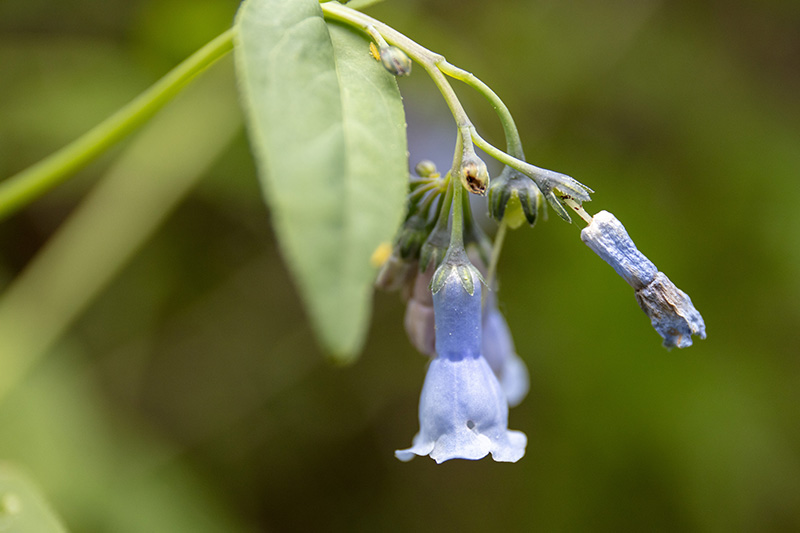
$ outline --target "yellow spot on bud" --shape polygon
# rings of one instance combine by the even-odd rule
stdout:
[[[383,266],[392,254],[392,246],[389,242],[384,242],[377,247],[372,254],[370,260],[371,265],[376,268]]]

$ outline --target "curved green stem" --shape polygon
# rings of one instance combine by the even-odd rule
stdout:
[[[495,92],[487,85],[473,74],[454,65],[446,61],[442,61],[439,65],[439,69],[445,74],[453,78],[463,82],[479,92],[488,100],[501,122],[506,139],[508,153],[519,159],[524,159],[524,154],[521,139],[513,117],[505,104]]]
[[[200,73],[232,49],[235,31],[233,27],[210,42],[176,67],[143,93],[104,121],[68,145],[37,163],[0,183],[0,220],[11,215],[62,182],[82,168],[149,119]]]
[[[487,154],[501,162],[531,177],[539,175],[545,175],[553,172],[548,170],[538,167],[511,155],[490,144],[478,134],[476,130],[472,127],[471,132],[472,141]]]
[[[453,115],[460,135],[462,129],[471,128],[472,124],[445,75],[463,82],[479,92],[489,101],[499,118],[504,130],[508,152],[518,159],[525,159],[518,130],[508,108],[491,88],[474,75],[446,61],[444,57],[427,49],[385,24],[364,14],[334,2],[322,3],[323,12],[328,19],[336,20],[357,27],[367,33],[379,44],[386,42],[401,49],[413,60],[422,66],[432,79],[445,100]],[[464,137],[465,143],[469,144],[469,137]]]
[[[446,102],[452,113],[458,128],[468,127],[472,125],[464,109],[446,78],[438,66],[445,61],[444,57],[425,48],[396,30],[385,24],[364,14],[335,2],[325,2],[321,7],[326,18],[354,26],[363,31],[374,37],[376,33],[388,43],[402,50],[414,61],[424,68],[436,85]],[[469,138],[465,138],[465,142],[469,142]]]
[[[437,183],[428,183],[430,184],[423,185],[415,189],[408,194],[408,199],[412,202],[418,201],[419,199],[427,193],[432,190],[438,189],[441,186]]]

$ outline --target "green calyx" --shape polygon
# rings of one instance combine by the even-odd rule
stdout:
[[[534,226],[538,217],[538,213],[542,200],[542,195],[536,184],[529,178],[520,172],[507,166],[498,177],[493,180],[489,187],[488,194],[488,203],[490,216],[499,222],[505,219],[510,228],[514,229],[520,226],[523,220],[527,220],[529,226]]]
[[[446,283],[448,278],[453,275],[457,275],[460,282],[465,291],[471,296],[475,293],[475,280],[486,285],[486,282],[478,269],[469,260],[466,253],[463,248],[451,248],[448,251],[444,261],[437,269],[432,278],[430,287],[433,294],[437,293]]]

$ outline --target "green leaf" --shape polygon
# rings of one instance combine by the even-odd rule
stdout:
[[[62,525],[36,487],[23,475],[15,468],[5,463],[0,463],[0,531],[11,533],[33,532],[40,533],[66,533],[66,529]]]
[[[362,347],[369,319],[375,269],[369,258],[380,244],[390,242],[402,219],[408,175],[404,112],[396,82],[370,54],[367,39],[349,29],[325,22],[317,0],[247,0],[239,11],[235,51],[239,83],[262,188],[285,259],[293,273],[321,344],[340,362],[352,361]]]

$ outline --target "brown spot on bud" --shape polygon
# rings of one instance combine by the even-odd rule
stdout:
[[[484,195],[488,185],[488,174],[482,161],[478,160],[471,160],[463,163],[461,167],[461,171],[462,183],[471,193],[479,195]]]

